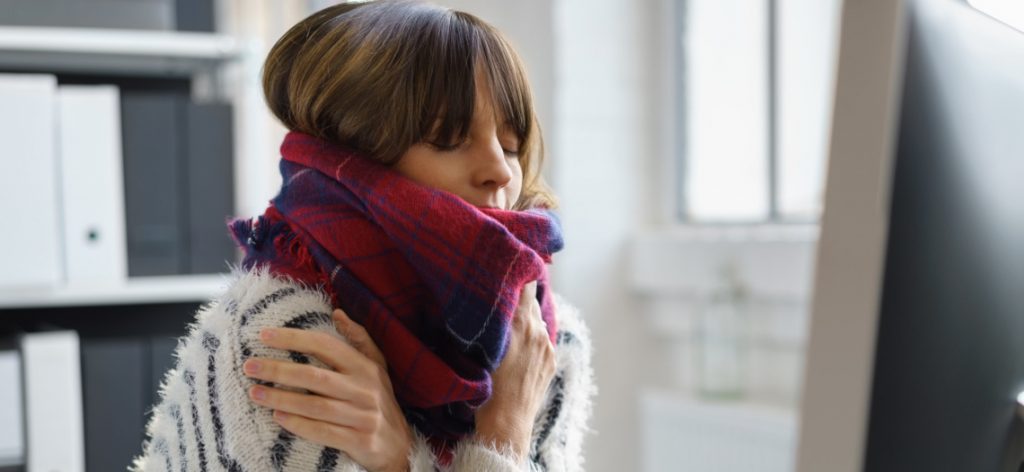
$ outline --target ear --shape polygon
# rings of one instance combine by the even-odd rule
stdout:
[[[344,336],[353,347],[372,361],[379,365],[387,371],[387,365],[385,357],[363,326],[350,319],[346,313],[340,309],[335,309],[332,316],[337,331]]]

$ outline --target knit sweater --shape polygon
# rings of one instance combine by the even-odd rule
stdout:
[[[176,366],[166,373],[160,389],[161,399],[152,411],[142,452],[129,469],[144,472],[197,471],[261,472],[266,471],[366,471],[342,451],[310,442],[285,430],[272,419],[272,410],[252,403],[246,392],[256,382],[243,374],[242,365],[250,356],[290,360],[328,368],[318,359],[265,346],[259,341],[258,332],[267,327],[294,327],[325,332],[344,340],[331,322],[331,306],[324,292],[269,273],[264,267],[247,271],[235,268],[225,293],[201,307],[186,336],[180,339],[175,354]],[[471,436],[456,445],[450,467],[440,467],[426,439],[417,431],[408,457],[411,472],[442,471],[583,471],[582,447],[595,390],[590,362],[591,352],[589,331],[577,310],[556,294],[558,325],[556,352],[556,372],[541,410],[535,418],[528,460],[519,463],[507,447],[481,443]]]

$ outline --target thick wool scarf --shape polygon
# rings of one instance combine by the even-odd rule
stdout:
[[[548,210],[507,211],[473,206],[451,193],[425,187],[358,153],[303,133],[289,132],[281,146],[283,186],[266,211],[257,220],[239,219],[230,222],[233,237],[244,248],[243,268],[269,263],[271,272],[326,290],[335,305],[364,327],[385,356],[397,399],[411,424],[431,439],[437,453],[448,458],[455,443],[474,430],[474,411],[492,395],[491,374],[504,357],[508,333],[523,285],[537,280],[537,297],[553,343],[558,325],[546,265],[563,245],[558,219]]]

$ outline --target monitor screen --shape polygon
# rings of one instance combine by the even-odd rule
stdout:
[[[799,472],[919,471],[1019,471],[1024,457],[1024,421],[1018,419],[1017,396],[1024,388],[1024,34],[959,0],[857,0],[844,3],[825,205],[817,258],[797,463]]]
[[[954,471],[1017,471],[1023,458],[1009,439],[1014,436],[1017,393],[1024,389],[1024,35],[956,0],[916,0],[908,2],[903,85],[892,182],[890,215],[870,402],[865,471],[949,470]]]

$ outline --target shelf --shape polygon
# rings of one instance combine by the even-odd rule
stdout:
[[[23,70],[55,70],[75,72],[120,72],[135,75],[150,73],[185,76],[214,67],[223,62],[239,58],[242,48],[233,37],[221,34],[192,32],[40,27],[2,26],[0,30],[0,68]]]
[[[0,289],[0,309],[44,308],[82,306],[205,302],[214,298],[227,288],[228,274],[134,277],[121,285],[88,285],[50,289],[46,289],[7,291]]]

